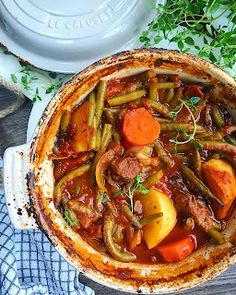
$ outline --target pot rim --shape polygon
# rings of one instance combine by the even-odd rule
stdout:
[[[131,285],[128,286],[120,285],[109,279],[106,275],[102,274],[95,270],[83,266],[79,263],[73,260],[73,259],[62,246],[60,239],[56,236],[53,236],[50,229],[41,222],[40,215],[37,211],[34,207],[34,199],[32,205],[35,211],[36,210],[35,215],[37,221],[40,227],[48,237],[57,250],[68,262],[84,273],[88,277],[93,280],[108,287],[132,293],[136,293],[140,290],[144,293],[154,292],[159,294],[170,293],[181,290],[185,290],[200,284],[212,278],[221,273],[236,261],[235,249],[227,254],[224,258],[215,265],[214,271],[210,268],[205,270],[203,277],[196,277],[190,281],[192,283],[186,282],[177,286],[169,286],[161,290],[157,284],[153,287],[141,286],[139,290],[135,287]],[[63,92],[73,81],[77,80],[77,82],[82,81],[86,75],[91,75],[91,72],[96,72],[96,69],[100,66],[107,65],[108,69],[114,61],[121,62],[123,57],[137,54],[168,53],[179,56],[180,55],[195,61],[196,62],[200,62],[205,64],[209,71],[217,76],[221,76],[222,80],[236,89],[236,82],[227,74],[216,66],[211,63],[193,55],[179,52],[175,50],[155,49],[139,49],[137,50],[124,51],[102,59],[85,68],[84,70],[72,76],[58,92],[54,96],[47,106],[40,120],[34,133],[34,136],[31,147],[31,159],[34,155],[35,144],[37,145],[38,134],[40,133],[42,127],[44,128],[45,119],[52,116],[57,106],[63,98]],[[29,190],[32,195],[35,193],[31,183],[29,185]]]

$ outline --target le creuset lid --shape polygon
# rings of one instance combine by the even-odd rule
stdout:
[[[152,12],[147,6],[147,1],[141,0],[89,0],[85,1],[71,0],[64,1],[64,0],[51,1],[43,0],[0,0],[0,42],[16,55],[40,68],[52,71],[72,73],[78,71],[102,57],[121,50],[133,48],[137,44],[139,34],[146,26],[151,19]]]

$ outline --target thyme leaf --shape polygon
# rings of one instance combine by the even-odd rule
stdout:
[[[234,77],[236,73],[235,67],[236,63],[236,2],[228,0],[169,0],[164,4],[154,4],[154,1],[149,0],[147,4],[149,8],[156,11],[156,16],[149,24],[146,30],[140,36],[139,40],[146,47],[157,47],[162,40],[166,40],[176,45],[180,51],[185,52],[191,51],[201,57],[209,60],[219,66],[230,71]],[[224,25],[218,21],[222,17]]]
[[[129,187],[127,191],[123,191],[121,190],[116,192],[114,196],[114,197],[118,195],[123,194],[128,198],[129,198],[130,202],[130,208],[133,213],[134,207],[133,201],[134,195],[135,193],[146,194],[150,191],[144,187],[142,183],[142,179],[139,175],[137,176],[136,176],[134,184],[130,187]]]
[[[64,216],[67,223],[70,227],[71,227],[77,224],[77,220],[75,219],[71,219],[69,212],[70,211],[65,210],[64,212]]]
[[[172,118],[175,119],[181,110],[185,107],[188,111],[190,113],[191,119],[193,123],[193,130],[191,134],[189,134],[183,130],[177,130],[177,134],[176,138],[171,138],[170,137],[169,142],[174,143],[177,145],[185,144],[192,141],[196,144],[200,150],[200,144],[195,140],[195,136],[197,128],[197,126],[195,118],[193,113],[192,110],[196,111],[197,110],[195,104],[197,104],[199,102],[200,98],[198,97],[193,97],[185,101],[179,98],[178,100],[180,101],[180,105],[175,108],[171,113]],[[178,139],[179,135],[182,135],[187,139],[183,141],[179,141]]]

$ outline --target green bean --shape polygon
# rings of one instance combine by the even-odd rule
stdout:
[[[108,108],[104,107],[104,110],[112,112],[114,115],[118,113],[120,110],[120,108],[109,108],[111,107]]]
[[[105,115],[107,119],[110,124],[115,125],[115,116],[113,112],[109,109],[105,110],[104,111]]]
[[[194,186],[198,188],[198,190],[202,192],[203,194],[216,201],[220,206],[224,207],[224,205],[222,201],[213,195],[211,191],[209,189],[194,173],[189,167],[183,164],[182,164],[180,168],[181,168],[181,172],[182,172],[184,177],[190,181]]]
[[[143,227],[142,226],[139,221],[139,218],[134,214],[133,213],[130,209],[128,205],[123,205],[122,210],[124,214],[127,218],[130,222],[131,221],[133,225],[139,228]]]
[[[180,84],[175,82],[160,82],[162,83],[158,83],[158,89],[164,89],[177,88],[181,85]]]
[[[167,103],[171,103],[174,97],[174,88],[170,88],[169,90],[168,88],[165,94],[165,99]]]
[[[114,159],[115,153],[113,149],[110,149],[100,157],[99,161],[97,163],[95,171],[96,181],[98,186],[101,191],[106,192],[107,190],[105,186],[105,180],[104,175],[105,171],[108,167],[113,159]]]
[[[113,139],[115,142],[120,144],[121,140],[119,132],[115,131],[114,130],[112,134],[113,138]]]
[[[218,107],[214,105],[212,108],[212,112],[213,120],[217,128],[222,128],[225,124],[225,122],[222,114]],[[225,134],[225,140],[229,143],[233,145],[236,145],[236,139],[233,137],[227,134],[226,136]]]
[[[138,79],[143,82],[149,82],[149,81],[153,76],[153,74],[151,70],[147,70],[149,71],[146,71],[138,75]]]
[[[96,118],[94,115],[93,119],[91,127],[92,127],[92,134],[90,136],[89,144],[89,148],[92,150],[96,150]]]
[[[223,234],[215,229],[216,228],[213,228],[209,230],[208,233],[211,237],[215,239],[219,244],[223,244],[227,241],[226,240]]]
[[[77,200],[73,199],[68,202],[68,204],[69,208],[79,213],[90,215],[95,215],[96,213],[97,212],[93,209],[87,206],[82,203],[79,203]]]
[[[204,132],[198,135],[198,138],[204,140],[222,141],[224,141],[224,136],[223,138],[222,132],[218,131],[214,132]]]
[[[143,187],[148,188],[149,188],[155,185],[163,176],[164,175],[162,170],[160,170],[156,172],[152,175],[147,178],[143,183]]]
[[[174,163],[174,162],[172,158],[165,149],[162,144],[159,140],[156,140],[155,145],[154,143],[154,148],[158,156],[164,163],[165,164],[169,167],[171,167]]]
[[[71,117],[71,113],[68,111],[64,111],[61,118],[60,125],[60,131],[62,132],[66,131],[67,128],[70,122]]]
[[[113,258],[119,261],[126,262],[130,262],[136,260],[136,256],[133,253],[129,252],[122,252],[120,248],[114,243],[113,238],[112,236],[115,222],[114,218],[111,217],[113,216],[107,215],[104,218],[104,227],[103,232],[104,240],[106,247]]]
[[[152,221],[163,216],[163,213],[161,212],[157,212],[159,213],[152,214],[141,218],[140,220],[140,224],[143,226],[147,225],[148,224]]]
[[[193,144],[191,143],[185,143],[187,144],[175,145],[171,146],[170,151],[170,152],[174,154],[183,152],[190,151],[193,149]]]
[[[88,119],[88,126],[92,126],[95,114],[96,108],[96,102],[95,95],[94,91],[89,94],[89,104]]]
[[[173,156],[175,157],[181,161],[181,163],[186,163],[190,164],[191,162],[191,160],[188,156],[180,154],[177,154]]]
[[[96,192],[95,198],[94,200],[94,204],[96,211],[100,214],[103,210],[104,206],[103,204],[105,197],[105,193],[100,191],[97,187]]]
[[[195,148],[194,154],[193,157],[193,161],[194,171],[196,171],[198,176],[201,176],[201,172],[202,166],[201,157],[199,152],[198,149]]]
[[[97,96],[96,103],[96,115],[97,121],[96,119],[96,124],[97,128],[99,126],[103,111],[104,107],[104,99],[106,94],[107,84],[108,86],[108,81],[106,80],[101,80],[98,86]]]
[[[152,100],[157,101],[158,99],[158,82],[157,78],[152,78],[149,85],[149,98]]]
[[[169,119],[172,119],[169,109],[163,104],[162,104],[159,102],[157,102],[149,99],[146,101],[148,101],[150,105],[155,111],[159,113],[165,117]]]
[[[225,124],[224,119],[219,109],[216,105],[213,105],[212,108],[212,114],[213,120],[217,128],[222,128],[224,125]]]
[[[154,118],[160,123],[169,123],[172,122],[168,119],[157,117]]]
[[[215,141],[199,141],[199,142],[202,146],[204,148],[208,150],[213,150],[220,151],[232,154],[235,158],[236,154],[236,146],[232,145],[228,143],[223,143]]]
[[[181,130],[187,132],[193,132],[194,130],[194,126],[190,124],[184,123],[161,123],[161,132],[167,132],[177,130]],[[200,125],[197,125],[196,132],[196,134],[198,134],[206,131],[204,127]]]
[[[110,212],[110,214],[111,212],[113,216],[116,217],[118,216],[118,212],[115,206],[109,198],[106,203],[106,206]]]
[[[105,151],[109,142],[110,142],[112,134],[112,125],[110,124],[104,124],[103,130],[102,132],[101,145],[101,149]]]
[[[172,108],[176,108],[177,104],[179,104],[179,99],[182,98],[183,98],[183,94],[184,88],[183,86],[178,87],[180,88],[174,89],[174,96],[170,102],[169,103]]]
[[[67,174],[59,181],[54,190],[54,197],[55,205],[58,206],[60,205],[62,194],[63,188],[66,182],[67,182],[70,180],[72,180],[80,176],[89,170],[90,166],[90,164],[86,164],[86,165],[81,166],[73,170]]]
[[[230,135],[226,135],[225,138],[226,141],[231,144],[236,146],[236,139],[232,136]]]
[[[146,91],[143,89],[139,89],[141,90],[136,90],[127,94],[114,97],[108,100],[109,107],[110,106],[117,106],[133,101],[141,98],[145,95]]]
[[[96,134],[96,150],[99,150],[101,146],[101,130],[102,129],[98,128]]]
[[[121,224],[117,224],[117,226],[115,223],[115,230],[114,228],[113,238],[116,243],[119,243],[123,241],[124,239],[124,237],[123,232],[124,228]]]

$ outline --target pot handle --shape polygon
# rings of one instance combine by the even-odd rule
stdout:
[[[27,181],[26,176],[29,170],[29,162],[30,150],[31,142],[20,146],[8,148],[4,154],[4,161],[3,174],[5,195],[7,208],[12,225],[17,229],[38,229],[35,219],[31,213],[30,215],[30,198],[27,185]]]

